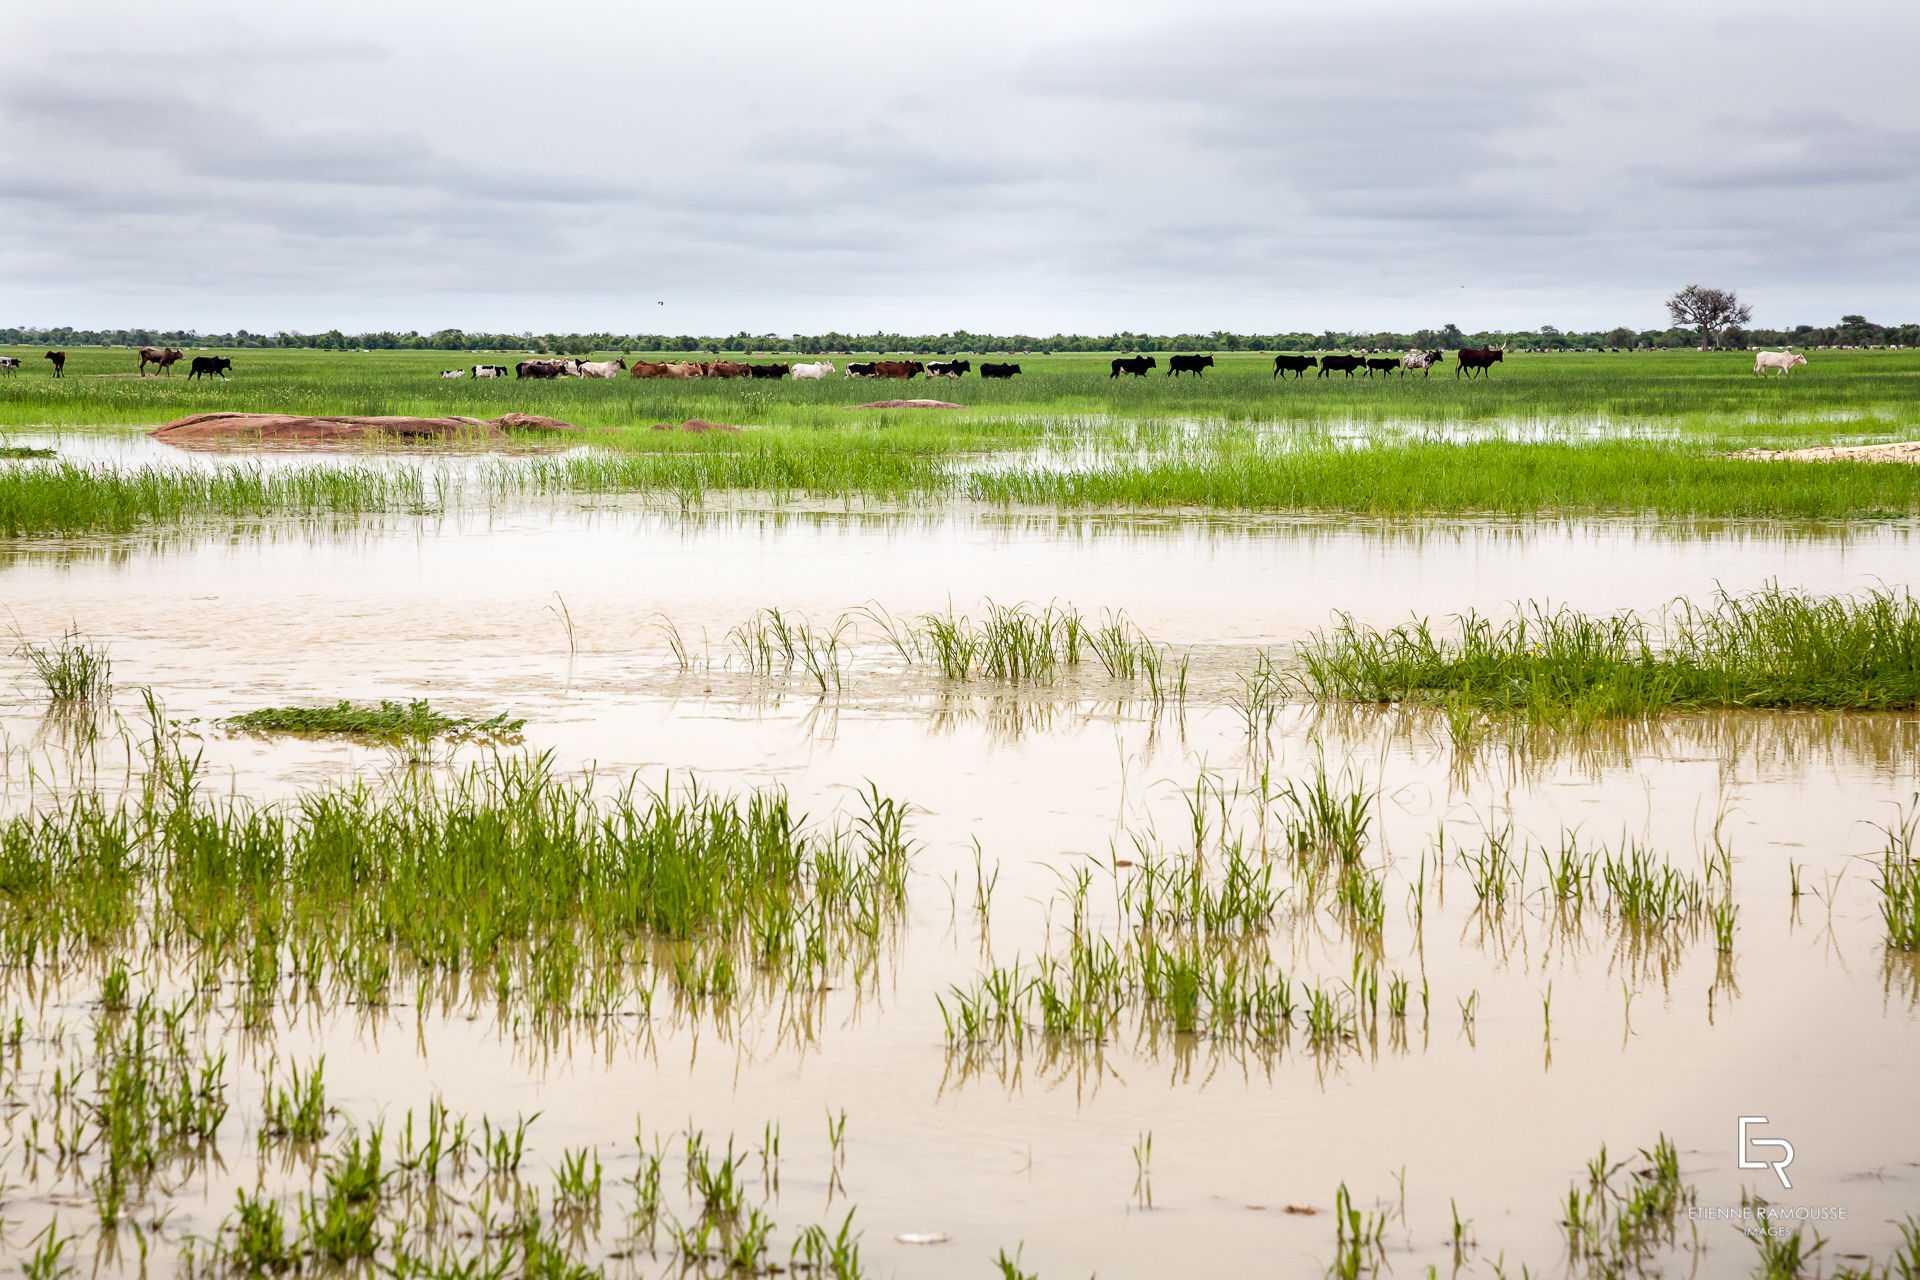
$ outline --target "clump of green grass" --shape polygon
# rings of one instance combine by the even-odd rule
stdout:
[[[77,632],[70,632],[45,645],[22,641],[14,652],[26,660],[46,687],[50,698],[59,703],[88,702],[105,698],[111,689],[111,664],[105,646],[91,641]]]
[[[51,458],[57,456],[57,451],[51,448],[28,446],[14,446],[0,445],[0,460],[23,460]]]
[[[1888,842],[1881,854],[1878,877],[1875,882],[1881,893],[1881,910],[1889,945],[1901,951],[1920,952],[1920,861],[1915,855],[1916,820],[1911,819],[1899,826],[1887,828]]]
[[[1432,702],[1455,712],[1477,712],[1541,722],[1582,724],[1673,709],[1754,708],[1896,709],[1920,705],[1920,602],[1903,591],[1876,590],[1859,596],[1819,597],[1770,587],[1741,597],[1721,592],[1705,607],[1678,601],[1651,621],[1629,612],[1598,617],[1535,605],[1500,623],[1473,613],[1460,616],[1457,635],[1444,635],[1425,618],[1379,632],[1346,620],[1304,644],[1300,652],[1303,684],[1316,696],[1379,702]]]
[[[220,723],[226,727],[257,732],[354,735],[391,740],[424,740],[439,737],[461,740],[512,740],[526,722],[503,713],[487,718],[451,715],[433,709],[425,699],[415,699],[402,703],[384,699],[374,706],[357,706],[344,699],[328,707],[291,707],[267,708],[224,719]]]

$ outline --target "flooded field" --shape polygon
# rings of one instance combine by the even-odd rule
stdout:
[[[633,494],[528,495],[414,515],[212,521],[0,543],[0,601],[17,638],[86,637],[111,659],[111,696],[53,708],[24,654],[0,659],[0,1089],[0,1250],[29,1274],[491,1274],[1008,1276],[1333,1275],[1765,1275],[1754,1214],[1774,1206],[1831,1275],[1920,1254],[1910,1216],[1920,1205],[1920,962],[1889,941],[1888,884],[1906,873],[1920,792],[1920,712],[1681,712],[1584,729],[1458,724],[1429,708],[1316,703],[1285,677],[1296,645],[1344,616],[1375,628],[1540,600],[1595,614],[1774,587],[1828,596],[1908,583],[1916,522],[1105,512],[728,493],[695,504]],[[422,743],[243,732],[219,721],[258,708],[420,698],[461,715],[525,718],[511,741]],[[942,665],[942,624],[1020,606],[1084,619],[1085,649],[1008,674]],[[664,889],[643,903],[572,884],[552,836],[580,814],[619,883],[698,843],[730,932],[700,924]],[[68,456],[138,466],[158,447],[119,436],[48,435]],[[539,873],[518,889],[485,889],[487,823]],[[379,465],[471,470],[474,460],[408,459]],[[1785,1179],[1756,1159],[1793,1143]],[[747,807],[780,794],[800,822]]]

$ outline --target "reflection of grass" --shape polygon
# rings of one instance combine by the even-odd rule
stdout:
[[[1301,652],[1304,684],[1315,695],[1375,702],[1434,702],[1457,710],[1512,715],[1535,721],[1584,723],[1679,708],[1760,708],[1895,709],[1920,704],[1920,602],[1902,592],[1876,591],[1853,597],[1817,597],[1769,588],[1742,597],[1720,593],[1705,607],[1678,602],[1652,622],[1631,613],[1597,617],[1536,605],[1501,623],[1473,614],[1461,616],[1458,636],[1441,635],[1425,618],[1380,632],[1346,622],[1306,643]]]
[[[526,722],[501,713],[486,719],[450,715],[434,710],[424,699],[415,699],[405,703],[383,700],[376,706],[356,706],[345,700],[328,707],[292,707],[268,708],[228,718],[222,722],[225,726],[249,731],[357,735],[382,738],[423,740],[443,736],[458,739],[501,739],[516,734]]]

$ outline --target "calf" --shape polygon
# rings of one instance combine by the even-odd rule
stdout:
[[[1191,356],[1181,355],[1170,357],[1168,376],[1176,376],[1184,372],[1200,376],[1205,368],[1214,366],[1214,359],[1211,355],[1203,356]]]
[[[1397,357],[1368,357],[1364,359],[1364,376],[1371,377],[1375,371],[1389,372],[1401,368],[1401,360]]]
[[[20,367],[20,360],[15,357],[0,357],[0,373],[10,377],[17,373]]]
[[[1328,355],[1319,358],[1320,367],[1317,377],[1325,378],[1330,372],[1341,371],[1348,377],[1352,376],[1355,370],[1362,368],[1364,364],[1364,357],[1352,355]]]
[[[232,367],[233,362],[230,358],[200,356],[192,359],[188,380],[192,380],[203,375],[208,376],[218,375],[223,381],[228,380],[227,373]]]
[[[51,350],[46,352],[44,358],[51,362],[53,366],[53,377],[58,378],[64,378],[64,366],[67,354],[64,350],[55,351]]]
[[[1018,364],[1002,363],[983,363],[979,371],[980,377],[984,379],[1006,379],[1021,374],[1021,368]]]
[[[1755,355],[1754,372],[1757,376],[1770,369],[1778,369],[1782,377],[1789,377],[1792,367],[1807,363],[1804,355],[1793,353],[1789,348],[1778,352],[1759,351]]]
[[[795,379],[823,379],[835,372],[835,366],[830,362],[794,364],[791,369],[791,376]]]
[[[1295,373],[1296,378],[1303,378],[1305,370],[1318,364],[1314,356],[1279,355],[1274,358],[1273,378],[1289,372]]]
[[[1150,356],[1143,357],[1117,358],[1111,362],[1110,378],[1116,378],[1123,373],[1144,377],[1148,370],[1157,366],[1157,358]]]

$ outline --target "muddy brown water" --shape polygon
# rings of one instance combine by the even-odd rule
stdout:
[[[1286,646],[1343,610],[1370,624],[1544,597],[1592,611],[1777,583],[1824,592],[1907,582],[1914,525],[1789,530],[1763,523],[1363,521],[773,507],[744,499],[702,514],[601,497],[417,519],[235,525],[0,548],[0,592],[8,625],[33,638],[75,628],[110,645],[119,690],[112,711],[137,727],[142,684],[193,730],[222,787],[265,797],[393,765],[391,753],[350,743],[224,734],[205,722],[255,706],[386,696],[530,717],[525,740],[565,766],[694,774],[724,788],[780,783],[816,813],[835,809],[868,782],[917,806],[910,919],[896,953],[865,988],[829,992],[807,1043],[784,1039],[770,1013],[726,1027],[622,1024],[538,1042],[484,1018],[336,1010],[282,1030],[270,1051],[291,1062],[325,1053],[330,1101],[359,1121],[423,1110],[433,1096],[477,1117],[534,1113],[534,1162],[598,1143],[611,1181],[633,1172],[632,1121],[752,1138],[777,1121],[789,1152],[776,1220],[837,1222],[851,1204],[879,1275],[974,1277],[1003,1246],[1039,1275],[1316,1274],[1334,1255],[1333,1192],[1344,1181],[1362,1207],[1404,1208],[1385,1235],[1395,1274],[1452,1268],[1450,1206],[1471,1222],[1468,1274],[1562,1269],[1564,1196],[1603,1143],[1619,1158],[1669,1133],[1702,1206],[1733,1206],[1749,1191],[1780,1204],[1842,1208],[1824,1255],[1889,1252],[1898,1235],[1887,1221],[1920,1207],[1920,977],[1883,950],[1868,856],[1920,787],[1920,716],[1692,715],[1561,739],[1456,747],[1430,716],[1285,707],[1259,743],[1222,695],[1259,646]],[[1193,1037],[1006,1056],[950,1052],[934,997],[981,967],[1057,947],[1062,875],[1125,851],[1134,832],[1178,833],[1197,777],[1248,787],[1261,771],[1299,777],[1323,760],[1380,788],[1378,846],[1392,855],[1382,969],[1425,975],[1432,1005],[1358,1051],[1256,1050]],[[767,605],[825,619],[876,601],[897,615],[979,607],[985,599],[1122,609],[1152,637],[1195,652],[1195,694],[1184,708],[1154,708],[1091,676],[1016,694],[978,680],[958,689],[899,668],[876,642],[857,645],[837,690],[751,676],[730,665],[726,630]],[[1736,856],[1740,930],[1729,970],[1704,936],[1649,960],[1600,926],[1572,938],[1535,921],[1490,927],[1458,866],[1433,861],[1434,832],[1467,842],[1504,821],[1549,843],[1568,827],[1599,843],[1638,839],[1692,871],[1717,830]],[[250,1147],[266,1050],[234,1044],[234,1134],[223,1161],[171,1191],[169,1234],[211,1233],[258,1174]],[[62,785],[72,761],[19,661],[0,664],[7,804]],[[84,1221],[73,1187],[37,1183],[6,1167],[9,1249],[59,1214]],[[1736,1164],[1736,1119],[1748,1114],[1795,1144],[1792,1189]],[[1754,1252],[1731,1226],[1704,1224],[1698,1275],[1747,1274]],[[1332,930],[1288,943],[1300,972],[1344,978],[1351,949]],[[14,974],[6,1011],[85,1021],[79,989],[30,997]],[[975,842],[1001,873],[988,926],[972,913]],[[847,1113],[844,1191],[827,1188],[825,1116]],[[1432,900],[1417,932],[1404,904],[1425,853]],[[661,617],[692,643],[692,670],[669,659]],[[1149,1208],[1132,1151],[1152,1134]],[[945,1232],[944,1245],[897,1244],[909,1232]]]

